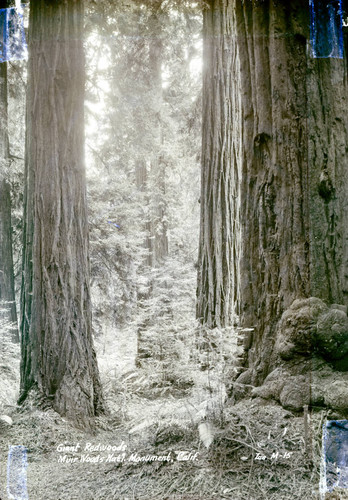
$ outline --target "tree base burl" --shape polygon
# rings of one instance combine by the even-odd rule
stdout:
[[[306,299],[297,299],[292,304],[283,314],[277,326],[274,345],[270,365],[269,372],[262,385],[254,388],[252,384],[254,367],[250,367],[240,374],[233,384],[232,396],[236,402],[246,396],[259,397],[267,400],[274,399],[284,408],[296,412],[302,411],[305,404],[314,409],[330,408],[343,417],[348,417],[348,319],[346,306],[337,304],[328,305],[318,298],[311,297]]]

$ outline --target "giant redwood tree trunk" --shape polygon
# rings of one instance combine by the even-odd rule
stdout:
[[[198,317],[209,326],[226,325],[235,300],[242,326],[253,331],[245,340],[244,366],[250,369],[241,376],[244,383],[260,385],[268,374],[285,359],[293,359],[293,365],[311,371],[311,357],[317,348],[315,341],[317,317],[335,303],[342,311],[347,303],[348,225],[348,171],[345,158],[348,139],[347,88],[347,59],[312,59],[309,50],[309,2],[279,0],[211,0],[204,15],[205,59],[203,98],[204,104],[200,255],[198,289]],[[304,299],[296,303],[287,317],[292,326],[291,335],[286,322],[280,323],[283,313],[289,309],[295,299]],[[323,355],[332,356],[322,338]],[[344,326],[348,319],[343,315],[340,320]]]
[[[7,88],[7,61],[0,64],[0,170],[0,302],[4,302],[5,308],[2,316],[14,325],[11,327],[12,337],[15,342],[19,342],[15,296],[12,243],[11,203],[10,185],[7,180],[6,166],[8,166],[9,156],[8,117]],[[0,8],[2,9],[10,7],[10,2],[6,1],[0,1]]]
[[[295,298],[308,296],[310,292],[309,281],[308,158],[307,81],[306,30],[308,23],[307,6],[301,7],[299,2],[280,2],[276,5],[273,1],[243,2],[236,0],[235,7],[237,35],[235,39],[240,57],[241,90],[235,89],[241,96],[242,119],[243,123],[242,146],[243,172],[241,190],[241,210],[242,242],[241,265],[241,312],[244,326],[254,328],[252,343],[249,353],[249,363],[253,368],[253,382],[259,384],[267,374],[269,362],[275,340],[275,328],[281,314]]]
[[[31,4],[30,17],[27,110],[27,133],[25,178],[23,278],[21,300],[22,358],[21,367],[21,402],[33,387],[46,399],[50,400],[55,410],[78,423],[88,424],[91,418],[103,410],[100,380],[92,341],[89,278],[88,233],[84,157],[84,60],[82,42],[83,0],[53,1],[37,0]]]
[[[239,80],[236,72],[237,52],[233,40],[234,35],[232,22],[233,10],[231,1],[211,0],[204,11],[204,42],[203,109],[202,165],[201,186],[201,218],[198,269],[197,308],[197,317],[201,323],[211,328],[232,326],[238,295],[238,276],[240,236],[239,219],[239,193],[240,173],[238,169],[240,152],[240,112],[238,104],[239,97],[234,88]]]
[[[343,304],[346,299],[347,287],[346,267],[347,261],[348,172],[344,165],[348,136],[347,105],[347,74],[346,61],[337,59],[311,59],[308,51],[309,25],[309,5],[300,1],[235,1],[236,43],[238,49],[241,86],[233,89],[241,97],[242,136],[241,230],[242,234],[241,263],[241,312],[243,325],[255,328],[249,343],[248,364],[252,371],[252,382],[258,386],[269,372],[277,335],[277,324],[284,310],[288,309],[294,299],[316,296],[326,302]]]

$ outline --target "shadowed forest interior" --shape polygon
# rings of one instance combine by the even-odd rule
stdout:
[[[347,7],[345,1],[192,0],[39,0],[22,3],[5,0],[0,5],[0,497],[19,500],[67,499],[166,500],[347,498],[348,466],[346,431],[348,414],[348,218]]]

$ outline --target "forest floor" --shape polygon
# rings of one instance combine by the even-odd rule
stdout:
[[[306,435],[303,415],[294,415],[275,404],[258,399],[244,400],[235,405],[229,404],[224,390],[211,370],[191,372],[194,383],[180,386],[174,382],[157,384],[152,370],[134,367],[134,336],[128,335],[110,350],[110,345],[97,344],[100,369],[106,398],[111,413],[97,419],[97,428],[95,434],[88,434],[73,427],[52,410],[42,411],[33,408],[31,412],[21,413],[17,408],[8,406],[7,413],[13,420],[13,425],[0,427],[0,499],[12,498],[6,494],[8,446],[21,445],[27,449],[27,487],[29,500],[201,500],[319,499],[320,463],[321,447],[320,436],[325,414],[321,412],[311,414],[310,435]],[[11,472],[10,493],[15,489],[16,476]],[[324,498],[348,498],[344,493]],[[74,447],[74,451],[61,451],[63,446]],[[24,500],[25,497],[13,495],[16,500]]]

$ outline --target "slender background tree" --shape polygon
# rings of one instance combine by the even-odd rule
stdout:
[[[92,11],[102,28],[103,38],[94,35],[95,25],[87,25],[91,33],[87,40],[90,60],[95,60],[88,73],[87,88],[89,175],[88,187],[91,201],[91,220],[92,296],[96,311],[94,324],[96,332],[108,332],[110,336],[122,338],[126,329],[131,333],[132,325],[137,325],[139,347],[144,344],[147,355],[157,350],[156,341],[165,343],[170,325],[170,330],[181,330],[185,318],[191,317],[189,331],[194,320],[193,316],[198,222],[199,172],[201,105],[200,59],[201,55],[200,31],[201,27],[200,11],[189,4],[171,6],[162,2],[137,2],[119,5],[116,11],[114,5],[100,4],[94,6]],[[176,302],[181,292],[185,298],[185,307]],[[102,102],[105,107],[103,119],[98,118]]]
[[[2,313],[13,325],[11,330],[13,339],[17,343],[19,340],[17,322],[17,316],[15,296],[14,275],[12,245],[11,194],[11,188],[8,179],[10,158],[8,130],[8,92],[7,61],[0,63],[0,120],[1,124],[0,135],[0,302],[4,301],[4,308]],[[2,1],[0,4],[1,9],[9,8],[12,2],[6,1]]]

